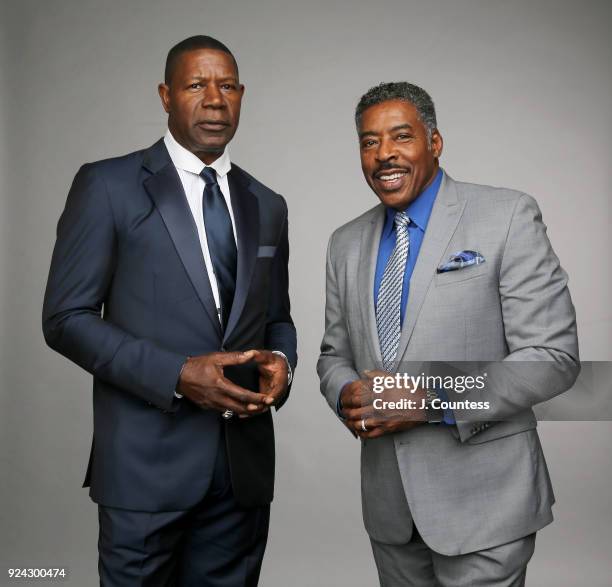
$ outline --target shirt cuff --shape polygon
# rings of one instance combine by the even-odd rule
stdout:
[[[187,356],[179,373],[179,376],[177,382],[177,387],[179,382],[184,368],[187,362],[191,357]],[[182,399],[184,396],[181,394],[175,389],[174,392],[174,397],[178,399]]]
[[[290,362],[289,361],[287,357],[282,351],[276,350],[275,350],[270,351],[274,354],[281,356],[286,361],[288,372],[287,376],[288,374],[287,386],[291,385],[293,378],[293,373]]]
[[[442,409],[443,414],[442,423],[449,425],[455,425],[456,423],[454,415],[451,409],[447,408]],[[436,388],[436,392],[439,398],[443,403],[448,404],[448,396],[443,388]]]
[[[341,398],[341,392],[338,397],[337,403],[336,406],[336,413],[339,418],[343,420],[345,419],[345,418],[342,411]]]

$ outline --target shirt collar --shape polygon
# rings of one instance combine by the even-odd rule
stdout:
[[[206,165],[195,155],[179,144],[168,129],[165,134],[164,138],[164,142],[173,163],[175,167],[197,175],[199,175],[202,170]],[[231,170],[231,162],[227,145],[221,156],[220,156],[208,166],[215,170],[218,178],[224,177]]]
[[[405,211],[413,223],[424,232],[427,226],[433,207],[443,176],[443,172],[440,167],[434,179],[416,199],[411,202]],[[386,218],[382,236],[385,238],[390,234],[394,226],[394,219],[396,210],[393,208],[386,208]]]

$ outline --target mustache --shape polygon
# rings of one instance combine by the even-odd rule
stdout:
[[[402,166],[389,162],[383,162],[376,170],[374,174],[374,175],[378,175],[380,173],[384,171],[395,170],[401,170],[406,172],[410,171],[408,169]]]

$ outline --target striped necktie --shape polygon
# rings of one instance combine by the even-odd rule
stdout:
[[[408,227],[410,220],[406,213],[397,211],[394,220],[396,232],[396,244],[388,261],[385,268],[378,294],[376,309],[376,317],[379,340],[383,362],[383,368],[387,371],[391,371],[396,357],[401,331],[401,304],[403,283],[409,247],[409,240]]]

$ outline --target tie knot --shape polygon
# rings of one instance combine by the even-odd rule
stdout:
[[[207,185],[213,185],[217,184],[217,178],[215,170],[211,167],[207,167],[205,166],[200,173],[200,175],[204,180]]]
[[[407,214],[403,211],[397,211],[395,215],[394,222],[397,230],[405,230],[411,221]]]

